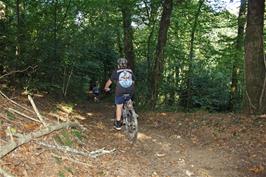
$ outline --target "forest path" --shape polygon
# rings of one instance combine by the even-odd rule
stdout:
[[[136,144],[130,144],[123,130],[118,131],[113,128],[114,106],[110,103],[100,101],[99,103],[84,102],[67,109],[58,108],[68,104],[41,98],[35,100],[47,121],[55,122],[50,113],[56,114],[73,119],[78,119],[85,129],[64,129],[39,138],[19,147],[4,158],[0,160],[0,167],[9,171],[19,177],[108,177],[266,177],[266,117],[249,117],[241,115],[203,112],[187,113],[165,112],[139,112],[139,132]],[[1,118],[0,134],[2,139],[9,140],[4,130],[9,126],[20,132],[30,132],[41,128],[39,124],[23,119],[13,117],[13,121],[7,121]],[[83,152],[89,152],[104,148],[108,150],[114,149],[116,151],[94,158],[44,147],[38,142],[68,146]],[[21,103],[26,103],[28,99],[19,97]]]
[[[134,177],[143,176],[184,177],[188,176],[207,177],[235,177],[260,176],[266,173],[254,173],[244,167],[245,157],[239,157],[234,148],[229,148],[229,142],[225,142],[227,137],[215,138],[213,136],[216,132],[207,126],[202,126],[202,121],[208,124],[208,119],[210,119],[210,115],[206,113],[195,114],[175,113],[140,113],[139,124],[139,134],[137,142],[131,145],[128,141],[123,130],[121,131],[114,130],[113,125],[114,106],[107,103],[100,103],[96,104],[84,104],[77,107],[80,114],[87,115],[87,119],[82,123],[89,129],[87,143],[95,147],[104,147],[107,149],[117,149],[114,153],[98,159],[92,163],[96,166],[90,170],[92,176],[107,176]],[[215,114],[212,118],[217,118],[221,125],[217,129],[218,132],[222,126],[220,119],[224,118],[229,115],[218,114],[219,118]],[[214,136],[226,136],[222,133]],[[233,132],[227,132],[230,134]],[[262,155],[265,157],[265,153]]]

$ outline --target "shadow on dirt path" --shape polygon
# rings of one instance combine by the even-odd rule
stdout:
[[[232,144],[238,142],[230,140],[231,136],[230,127],[226,128],[226,121],[230,115],[219,114],[213,115],[206,113],[193,114],[177,113],[140,113],[138,141],[133,146],[128,142],[123,131],[117,131],[113,129],[113,112],[114,108],[111,104],[105,103],[97,104],[82,104],[77,107],[78,112],[88,118],[83,121],[84,126],[88,128],[88,140],[87,144],[90,144],[92,148],[103,147],[109,149],[116,148],[115,153],[93,160],[93,166],[90,170],[90,176],[119,176],[124,177],[153,176],[186,177],[186,176],[209,177],[245,177],[252,176],[261,177],[265,175],[265,151],[263,151],[265,141],[258,142],[263,146],[256,148],[252,150],[259,150],[258,152],[249,151],[245,152]],[[252,159],[257,162],[253,163],[246,156],[252,152],[257,155]],[[262,169],[253,169],[251,168],[262,167]],[[224,128],[222,133],[220,127]],[[255,153],[259,153],[260,157]],[[242,126],[242,123],[237,126]],[[258,129],[263,129],[263,126]],[[240,132],[239,137],[241,138]]]
[[[79,121],[86,129],[64,129],[34,140],[18,148],[0,160],[0,168],[5,169],[19,177],[108,177],[266,177],[266,117],[250,117],[234,114],[209,113],[205,112],[187,113],[155,112],[139,112],[139,132],[137,142],[133,145],[129,143],[123,131],[117,131],[113,129],[114,106],[110,103],[101,102],[97,103],[84,102],[74,106],[47,100],[47,97],[37,101],[38,107],[46,117],[46,120],[55,123],[55,118],[51,114],[60,116],[62,118]],[[40,125],[27,120],[14,117],[12,120],[0,119],[0,146],[9,140],[4,130],[9,126],[19,132],[29,132],[40,129]],[[70,147],[83,152],[90,152],[104,148],[108,150],[116,149],[115,151],[95,158],[44,147],[38,142]]]

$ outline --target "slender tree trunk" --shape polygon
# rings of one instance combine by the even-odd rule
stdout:
[[[123,51],[123,47],[121,41],[120,35],[120,31],[118,29],[117,31],[117,46],[119,53],[120,57],[122,57],[124,52]]]
[[[149,75],[151,72],[152,64],[151,66],[152,56],[152,39],[154,31],[154,25],[156,24],[153,24],[153,26],[151,28],[150,34],[149,34],[147,42],[147,74]],[[150,78],[149,76],[148,78]]]
[[[252,114],[257,114],[266,113],[266,94],[265,90],[266,80],[266,72],[265,65],[263,33],[264,21],[265,0],[249,0],[248,5],[247,24],[245,42],[245,72],[246,90],[245,107],[248,112]]]
[[[237,104],[238,90],[238,83],[240,71],[240,62],[241,64],[243,59],[242,52],[243,54],[244,36],[244,29],[246,22],[246,9],[247,1],[245,0],[241,0],[241,2],[238,19],[238,31],[236,41],[235,49],[236,51],[233,60],[232,75],[231,84],[230,95],[229,106],[229,110],[231,111],[235,110]]]
[[[152,1],[148,2],[147,0],[144,0],[146,16],[148,17],[148,23],[145,24],[148,26],[149,34],[147,39],[147,43],[146,64],[147,64],[146,73],[147,76],[151,76],[153,67],[153,63],[152,63],[154,55],[153,57],[153,52],[154,54],[153,40],[155,31],[156,19],[158,12],[159,4],[156,4],[158,3]],[[150,86],[151,82],[151,77],[147,77],[146,79],[146,83],[149,84],[148,87],[148,88],[152,87]],[[151,95],[151,92],[148,92],[146,96],[148,102],[145,103],[149,103]]]
[[[186,109],[189,110],[191,108],[192,104],[192,85],[193,71],[193,67],[194,49],[195,33],[197,29],[198,24],[198,20],[204,0],[200,0],[198,4],[198,8],[196,13],[191,33],[190,45],[189,58],[188,74],[187,77],[187,92]]]
[[[66,97],[70,82],[71,77],[73,73],[74,67],[75,66],[72,66],[69,74],[68,77],[65,87],[64,91],[63,96]]]
[[[55,0],[54,3],[54,58],[53,56],[55,62],[57,59],[57,8],[58,4],[57,0]]]
[[[17,60],[16,64],[19,60],[20,58],[20,48],[21,46],[20,41],[21,43],[20,38],[21,33],[20,24],[21,26],[20,21],[20,0],[16,0],[16,12],[17,28],[17,39],[16,52],[16,56]]]
[[[130,68],[134,70],[135,60],[135,56],[133,46],[133,31],[131,23],[132,23],[131,16],[131,8],[128,4],[124,4],[126,5],[122,6],[123,25],[124,33],[124,49],[125,57],[127,58],[128,62]]]
[[[160,23],[158,38],[156,50],[155,55],[155,63],[153,67],[152,77],[151,82],[151,103],[153,108],[155,108],[156,102],[158,98],[158,92],[160,85],[161,82],[164,65],[164,55],[163,57],[164,51],[164,47],[166,46],[167,38],[167,34],[170,24],[170,19],[173,7],[173,1],[171,0],[165,0],[163,4],[163,9],[161,18]]]

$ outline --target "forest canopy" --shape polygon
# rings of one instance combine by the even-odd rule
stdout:
[[[110,0],[45,0],[39,1],[17,0],[0,1],[0,79],[1,87],[14,87],[31,92],[44,91],[57,96],[79,99],[86,99],[90,81],[98,81],[102,87],[116,65],[116,60],[121,57],[126,57],[129,61],[130,66],[136,74],[136,102],[139,106],[173,110],[182,110],[205,109],[212,111],[240,111],[245,100],[244,61],[245,57],[244,46],[245,31],[247,15],[247,1],[203,0],[176,1],[168,0],[122,0],[118,1]]]

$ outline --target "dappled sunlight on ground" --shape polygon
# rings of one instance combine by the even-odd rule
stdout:
[[[152,139],[152,137],[140,132],[139,131],[137,139],[140,141],[143,141]]]
[[[90,112],[86,114],[89,116],[94,116],[94,114]]]
[[[115,151],[97,158],[91,158],[44,148],[33,142],[19,148],[10,155],[0,161],[0,165],[12,172],[18,176],[41,177],[52,176],[73,176],[82,177],[86,176],[131,177],[229,177],[265,177],[266,166],[265,161],[266,157],[265,152],[266,135],[265,128],[265,118],[257,118],[251,119],[241,115],[200,112],[190,113],[158,112],[153,112],[139,113],[139,131],[137,141],[133,144],[129,143],[123,127],[121,131],[117,131],[113,129],[114,106],[109,103],[90,103],[86,102],[73,106],[62,103],[52,106],[52,103],[44,103],[47,112],[42,113],[54,121],[54,117],[58,118],[60,122],[64,119],[69,120],[78,120],[85,129],[79,130],[74,130],[70,129],[62,131],[55,132],[44,138],[35,141],[47,141],[52,144],[55,141],[86,152],[104,148],[108,150],[115,149]],[[28,122],[19,127],[31,131],[37,129],[36,124]],[[0,138],[7,137],[6,132],[0,130]],[[5,128],[9,122],[4,122],[1,128]]]

